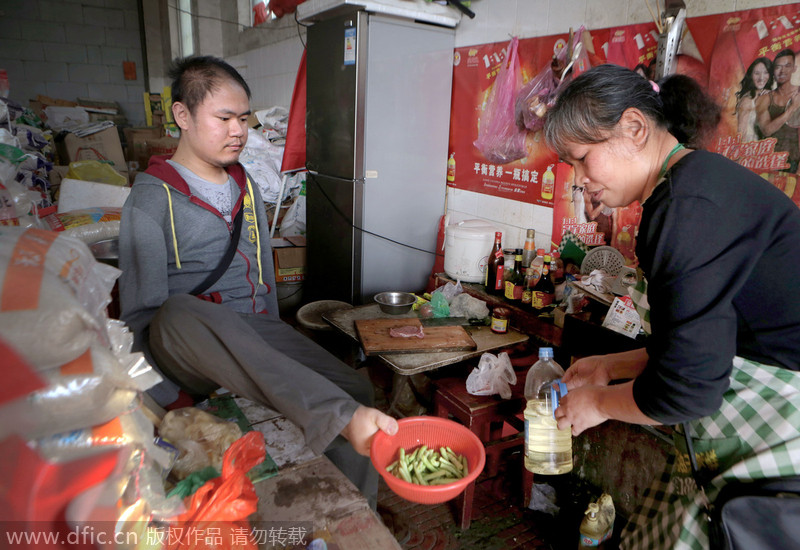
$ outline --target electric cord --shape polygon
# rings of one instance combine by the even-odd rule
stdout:
[[[435,256],[444,256],[443,253],[427,250],[405,243],[396,240],[365,229],[361,227],[356,226],[350,218],[345,214],[338,207],[327,194],[321,185],[317,185],[318,189],[335,211],[349,226],[355,230],[387,241],[407,248]],[[309,179],[315,180],[316,175],[306,167]],[[342,178],[336,178],[341,180],[350,182],[355,181]]]

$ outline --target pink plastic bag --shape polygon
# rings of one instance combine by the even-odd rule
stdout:
[[[571,58],[567,58],[568,48],[562,48],[540,72],[522,87],[516,99],[515,110],[516,121],[519,127],[532,131],[542,130],[547,111],[553,107],[560,92],[576,77],[590,69],[592,65],[587,49],[583,43],[585,29],[582,25],[574,37],[580,37],[572,50]],[[585,40],[592,40],[589,35]]]
[[[507,61],[502,67],[497,75],[485,109],[480,118],[478,137],[474,144],[487,160],[496,164],[506,164],[526,156],[525,140],[527,132],[517,126],[515,119],[515,101],[521,86],[521,71],[518,53],[518,40],[515,36],[509,43]]]

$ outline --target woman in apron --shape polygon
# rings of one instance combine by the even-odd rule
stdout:
[[[711,479],[705,490],[711,500],[729,480],[777,477],[800,474],[800,285],[800,209],[780,191],[752,172],[717,154],[685,148],[669,131],[673,124],[688,128],[679,102],[661,96],[658,86],[629,69],[605,64],[583,74],[564,89],[548,116],[545,133],[548,144],[575,169],[575,184],[583,185],[609,208],[622,207],[639,200],[643,210],[635,249],[643,279],[633,293],[649,335],[644,349],[578,360],[569,368],[564,378],[569,390],[555,413],[560,429],[571,425],[574,436],[609,419],[644,425],[689,423],[704,473]],[[706,548],[708,540],[687,455],[679,446],[623,533],[622,548]],[[696,131],[706,130],[703,120],[696,120]]]

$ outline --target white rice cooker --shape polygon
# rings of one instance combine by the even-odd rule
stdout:
[[[445,247],[444,270],[449,277],[463,282],[478,283],[483,284],[488,256],[494,244],[494,236],[498,229],[485,220],[472,219],[445,226]]]

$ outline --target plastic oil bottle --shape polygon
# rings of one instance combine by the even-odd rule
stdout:
[[[615,510],[611,496],[607,494],[603,494],[596,502],[589,503],[583,519],[580,526],[580,535],[579,548],[601,548],[605,546],[603,543],[612,537],[615,518]]]
[[[541,347],[539,351],[539,359],[528,371],[524,393],[527,403],[524,413],[525,429],[525,453],[524,462],[526,469],[536,474],[549,475],[563,474],[572,471],[572,438],[570,427],[559,430],[553,413],[557,406],[553,404],[566,392],[566,387],[559,382],[565,372],[553,359],[553,347]]]

